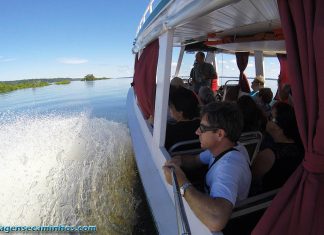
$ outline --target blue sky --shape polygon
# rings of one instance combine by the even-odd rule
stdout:
[[[0,18],[0,81],[36,78],[74,77],[82,77],[91,73],[98,77],[115,77],[132,76],[134,59],[131,50],[137,26],[149,0],[127,0],[121,1],[101,0],[0,0],[0,7],[1,11]],[[224,55],[222,60],[221,54],[218,58],[219,75],[237,76],[238,71],[233,57]],[[275,57],[266,63],[266,77],[277,77],[278,63]],[[194,59],[194,55],[186,55],[180,74],[188,75]],[[248,76],[254,76],[253,57],[247,70]],[[178,50],[174,50],[174,57],[172,61],[176,62]]]
[[[92,72],[95,76],[103,76],[116,77],[128,75],[132,75],[133,63],[133,57],[131,49],[137,26],[149,0],[133,0],[121,1],[99,0],[0,0],[0,7],[1,11],[0,18],[0,80],[10,80],[49,77],[82,77]]]

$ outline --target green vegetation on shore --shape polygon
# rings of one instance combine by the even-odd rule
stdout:
[[[31,88],[41,87],[50,85],[54,83],[58,85],[68,84],[72,81],[91,81],[100,80],[111,79],[106,77],[96,78],[93,74],[89,74],[82,78],[51,78],[31,79],[22,80],[10,81],[6,81],[0,82],[0,93],[4,93],[9,92],[20,89]]]
[[[96,78],[93,74],[89,74],[85,76],[82,80],[83,81],[91,81],[100,80],[111,79],[109,78],[104,77],[100,78]]]
[[[4,93],[20,89],[31,88],[42,87],[50,85],[49,83],[41,80],[37,80],[33,81],[26,81],[10,82],[0,82],[0,93]]]
[[[56,85],[61,85],[70,84],[71,81],[69,80],[63,80],[61,81],[55,82]]]

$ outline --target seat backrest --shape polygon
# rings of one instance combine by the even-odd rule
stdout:
[[[203,151],[204,150],[200,148],[200,143],[199,139],[192,139],[194,140],[181,141],[171,146],[168,151],[171,157],[175,155],[184,155],[197,154]]]
[[[224,92],[222,101],[237,101],[239,95],[240,89],[240,87],[238,83],[238,80],[229,80],[225,83],[224,88]]]
[[[237,203],[233,210],[231,217],[226,226],[222,231],[224,235],[241,234],[246,235],[250,234],[260,219],[267,208],[271,203],[273,199],[279,190],[280,189],[278,189],[271,191],[251,197]]]
[[[256,132],[246,132],[242,133],[240,137],[238,142],[246,148],[249,154],[250,165],[252,165],[253,162],[256,156],[259,151],[262,139],[262,133],[258,131],[254,131]]]

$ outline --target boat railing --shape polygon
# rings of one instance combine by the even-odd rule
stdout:
[[[138,35],[138,34],[142,28],[146,21],[152,13],[154,9],[158,6],[161,1],[164,1],[162,0],[150,0],[150,1],[141,19],[136,32],[136,35]]]
[[[228,81],[228,80],[235,81],[239,81],[239,78],[238,77],[228,76],[219,76],[219,81],[223,81],[221,80]],[[190,76],[178,76],[183,79],[182,80],[186,81],[190,80]],[[265,81],[276,81],[279,79],[275,78],[265,78]],[[255,78],[253,77],[247,77],[248,80],[252,80]]]
[[[177,221],[178,225],[178,234],[185,235],[190,235],[191,233],[189,224],[184,207],[182,197],[181,195],[179,186],[175,172],[175,168],[171,167],[172,179],[173,190],[174,196],[175,205]]]

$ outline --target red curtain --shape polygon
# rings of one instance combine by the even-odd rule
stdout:
[[[244,74],[244,70],[245,70],[248,64],[249,54],[249,52],[236,52],[236,57],[237,65],[239,69],[240,73],[239,78],[239,84],[242,91],[245,92],[250,93],[250,88],[246,75]]]
[[[132,86],[133,84],[135,92],[137,99],[137,101],[141,109],[143,114],[146,119],[151,115],[153,116],[154,112],[155,95],[156,87],[156,74],[158,58],[159,50],[159,40],[155,40],[155,41],[149,44],[143,51],[139,59],[138,60],[138,55],[136,55],[134,76]]]
[[[276,94],[275,99],[279,100],[279,92],[285,84],[290,84],[287,67],[287,55],[285,54],[277,54],[277,57],[279,61],[280,65],[280,72],[278,80],[278,89]]]
[[[293,98],[299,130],[305,150],[305,159],[301,165],[290,178],[276,197],[254,230],[252,235],[277,234],[324,234],[324,146],[323,142],[324,136],[324,42],[324,0],[278,0],[278,4],[281,20],[286,42],[288,68],[292,89]]]

